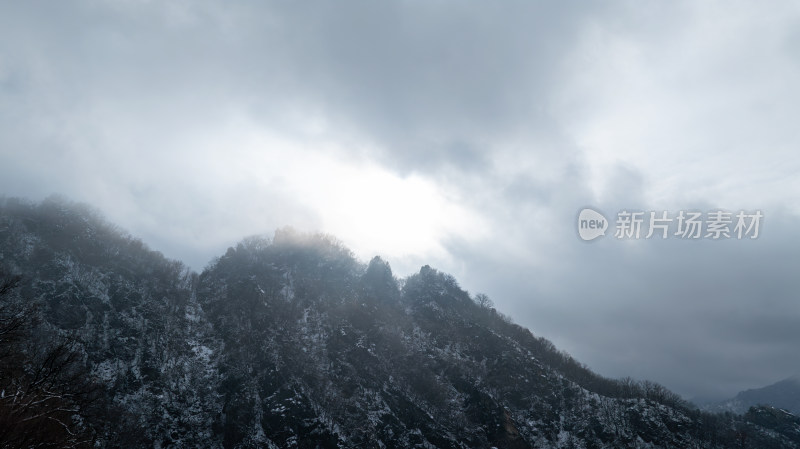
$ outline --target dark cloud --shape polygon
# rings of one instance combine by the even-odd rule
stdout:
[[[423,5],[412,3],[375,4],[367,2],[343,5],[292,5],[282,8],[279,20],[297,25],[278,31],[282,42],[287,42],[286,57],[279,62],[292,68],[299,91],[318,100],[331,117],[341,117],[344,125],[382,143],[388,153],[383,156],[405,168],[424,167],[451,154],[455,146],[467,147],[478,139],[484,143],[501,134],[522,126],[533,127],[549,99],[549,86],[556,82],[553,69],[573,40],[575,31],[586,11],[541,3],[514,2],[489,10],[476,3],[433,2]],[[275,36],[267,34],[257,36],[268,48]]]

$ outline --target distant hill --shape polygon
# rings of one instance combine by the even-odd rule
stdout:
[[[770,385],[760,388],[743,391],[737,394],[734,398],[724,401],[706,406],[706,409],[714,411],[729,411],[735,413],[745,413],[750,407],[758,405],[767,405],[789,411],[795,415],[800,416],[800,376],[793,376]]]
[[[466,292],[453,277],[428,266],[401,280],[394,276],[388,263],[377,256],[365,264],[331,236],[280,230],[271,238],[251,236],[228,250],[198,274],[160,254],[108,222],[89,207],[54,198],[37,204],[15,199],[0,199],[0,314],[0,447],[148,447],[171,448],[366,448],[795,448],[800,447],[800,419],[768,407],[754,408],[742,416],[700,412],[657,383],[606,379],[490,307],[488,298]],[[63,348],[52,358],[50,347]]]

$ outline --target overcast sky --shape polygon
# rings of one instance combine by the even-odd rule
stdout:
[[[40,200],[55,192],[95,206],[109,218],[169,257],[180,259],[197,270],[243,237],[286,226],[335,234],[364,261],[380,253],[402,277],[428,264],[452,274],[471,292],[487,292],[500,310],[604,375],[652,379],[686,396],[728,396],[800,373],[800,239],[796,230],[800,209],[800,11],[797,2],[571,2],[369,1],[325,2],[88,0],[0,2],[0,194]],[[590,205],[613,221],[620,210],[663,211],[760,210],[764,214],[758,239],[614,239],[613,223],[606,236],[589,243],[577,238],[577,213]]]

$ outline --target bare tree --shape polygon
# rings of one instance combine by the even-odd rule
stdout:
[[[0,276],[0,447],[75,448],[92,447],[98,435],[91,423],[100,422],[95,410],[101,396],[99,387],[93,383],[77,349],[77,342],[37,332],[36,308],[22,300],[14,292],[20,281],[18,277]]]
[[[486,294],[482,293],[475,294],[474,302],[479,306],[483,308],[490,309],[494,307],[494,303]]]

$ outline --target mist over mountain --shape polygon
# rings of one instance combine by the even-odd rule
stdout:
[[[752,407],[742,415],[703,413],[663,387],[653,382],[606,379],[494,309],[486,295],[470,295],[453,277],[428,266],[401,280],[394,276],[388,262],[377,256],[365,264],[333,237],[281,229],[271,238],[250,236],[210,262],[200,274],[170,260],[108,222],[92,208],[53,197],[38,204],[7,198],[0,200],[0,268],[2,272],[0,320],[0,447],[325,448],[383,447],[388,448],[730,448],[800,448],[800,418],[770,407]]]
[[[800,416],[800,376],[794,376],[764,387],[746,390],[739,393],[733,398],[724,401],[708,404],[703,408],[713,411],[728,411],[736,413],[745,413],[751,406],[766,405],[782,409],[796,415]]]

